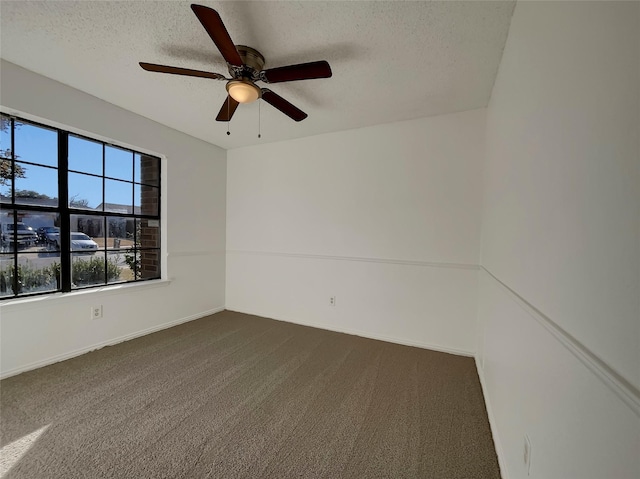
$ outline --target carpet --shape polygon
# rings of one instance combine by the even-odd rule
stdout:
[[[0,443],[3,448],[2,465],[5,478],[441,478],[500,478],[499,470],[482,393],[473,359],[317,329],[234,312],[226,311],[0,381]]]

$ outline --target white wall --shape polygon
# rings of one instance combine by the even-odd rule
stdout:
[[[396,123],[228,151],[227,212],[227,308],[356,334],[470,354],[474,352],[477,269],[479,250],[482,157],[484,150],[485,110]],[[329,306],[329,296],[336,296],[336,306]]]
[[[166,233],[163,239],[168,256],[166,260],[169,282],[100,291],[93,290],[65,295],[46,295],[36,299],[3,301],[0,310],[1,355],[0,374],[6,376],[80,353],[99,345],[107,344],[219,310],[224,307],[225,279],[226,151],[156,123],[2,60],[0,72],[0,103],[5,111],[20,113],[97,137],[107,139],[164,156],[162,203]],[[90,306],[102,303],[105,318],[95,321],[89,319]]]
[[[533,447],[530,478],[640,478],[640,284],[640,4],[636,2],[518,2],[487,114],[487,157],[484,201],[479,306],[479,362],[505,474],[509,478],[527,477],[522,458],[524,435],[529,434]]]
[[[1,105],[166,155],[168,172],[167,213],[170,284],[148,289],[87,293],[2,307],[2,374],[223,307],[225,299],[225,190],[226,195],[226,307],[301,323],[456,352],[476,353],[504,478],[528,477],[521,458],[525,433],[533,444],[530,478],[635,478],[640,476],[640,142],[640,5],[636,2],[518,2],[488,112],[482,110],[398,123],[228,151],[227,172],[223,151],[34,74],[2,62]],[[89,305],[105,304],[105,320],[88,321]],[[481,179],[486,139],[484,206],[481,211]],[[336,295],[337,305],[330,307],[328,297]]]

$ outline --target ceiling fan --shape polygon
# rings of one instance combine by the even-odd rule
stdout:
[[[309,79],[328,78],[332,76],[331,68],[326,60],[292,65],[263,70],[265,60],[262,54],[251,47],[234,44],[217,11],[209,7],[193,4],[191,8],[219,50],[226,62],[231,78],[227,78],[222,74],[169,66],[140,62],[140,66],[145,70],[149,71],[213,79],[227,81],[226,88],[228,95],[215,120],[229,122],[240,103],[249,103],[261,98],[294,120],[300,121],[306,118],[307,114],[268,88],[262,88],[256,85],[257,80],[268,84]]]

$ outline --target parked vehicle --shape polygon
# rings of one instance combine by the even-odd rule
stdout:
[[[54,236],[59,234],[59,227],[47,226],[45,227],[41,227],[37,229],[38,241],[43,244],[53,244],[58,236]]]
[[[98,248],[98,244],[87,235],[80,232],[71,232],[71,251],[75,254],[85,253],[94,254]],[[55,233],[49,233],[48,237],[50,246],[60,251],[60,236],[59,231]]]
[[[14,230],[14,223],[6,223],[1,225],[1,243],[3,249],[14,249],[16,244],[20,247],[27,247],[36,243],[38,239],[36,232],[30,227],[21,222],[17,222],[15,230]]]
[[[87,235],[83,233],[77,232],[71,232],[71,248],[72,252],[80,252],[93,254],[98,248],[98,244],[94,241]]]

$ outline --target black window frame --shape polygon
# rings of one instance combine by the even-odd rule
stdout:
[[[44,295],[74,292],[116,285],[131,284],[162,279],[162,263],[163,259],[161,238],[164,224],[161,219],[162,161],[160,157],[125,146],[18,116],[0,110],[0,115],[9,122],[11,147],[9,158],[0,151],[0,161],[10,161],[11,198],[9,202],[0,202],[0,208],[3,212],[11,211],[14,232],[19,221],[19,212],[49,213],[59,215],[59,251],[60,273],[57,283],[57,288],[53,290],[22,293],[17,273],[13,275],[12,284],[3,284],[7,291],[0,296],[0,301]],[[79,171],[69,169],[69,136],[97,143],[102,144],[102,175],[80,172],[88,176],[100,178],[102,182],[102,210],[69,206],[68,175]],[[104,254],[104,282],[90,285],[74,286],[72,273],[71,217],[75,215],[102,218],[104,244],[101,250]],[[57,169],[58,193],[58,205],[53,207],[16,202],[16,162],[24,165]],[[54,131],[57,135],[58,168],[15,157],[15,126],[16,122]],[[107,243],[110,218],[120,218],[133,221],[133,245],[122,249],[130,251],[134,256],[133,279],[116,281],[109,281],[108,272],[109,251]],[[127,213],[107,210],[105,187],[106,180],[113,180],[130,184],[132,189],[131,211]],[[106,150],[109,146],[132,154],[132,177],[130,181],[107,176],[105,167]],[[142,174],[136,181],[137,155],[142,158],[155,160],[157,180],[153,183],[143,183]],[[152,247],[141,246],[138,225],[144,221],[157,222],[156,245]],[[155,214],[143,213],[143,199],[141,194],[140,206],[136,206],[136,187],[156,190]],[[140,252],[152,252],[157,260],[156,272],[151,277],[142,277],[142,271],[138,271]],[[13,272],[18,271],[20,253],[17,235],[14,234],[12,251],[7,252],[1,249],[0,256],[5,257],[13,256]],[[5,283],[4,274],[1,279]]]

